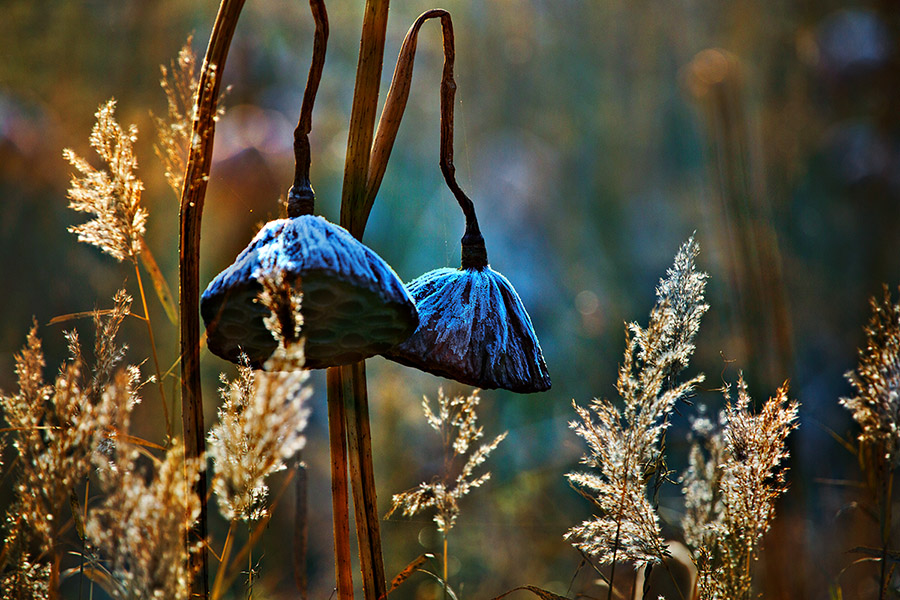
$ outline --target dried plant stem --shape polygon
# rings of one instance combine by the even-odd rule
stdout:
[[[221,597],[225,590],[227,566],[230,558],[234,543],[235,529],[239,519],[236,518],[231,520],[222,552],[220,566],[217,570],[210,596],[212,600],[216,600]]]
[[[888,566],[888,559],[890,538],[892,527],[892,506],[893,472],[887,459],[882,457],[880,461],[882,469],[888,473],[882,478],[881,503],[881,535],[882,547],[880,571],[880,589],[879,600],[883,600],[887,598],[888,589],[891,571]]]
[[[178,313],[168,284],[161,270],[144,238],[140,237],[139,241],[140,247],[140,251],[139,256],[144,267],[150,275],[157,295],[170,321],[173,325],[177,325],[178,321]]]
[[[368,171],[377,106],[383,59],[389,0],[366,0],[357,71],[349,130],[342,194],[340,224],[358,239],[362,237],[372,204],[367,202],[367,191]]]
[[[341,377],[343,390],[349,454],[350,480],[352,486],[358,543],[365,598],[369,600],[378,600],[386,594],[386,588],[380,534],[380,520],[378,515],[372,458],[365,367],[364,360],[341,368]]]
[[[301,600],[306,600],[308,596],[308,578],[306,568],[308,549],[308,478],[306,466],[299,458],[295,466],[296,477],[295,486],[295,516],[293,538],[294,553],[293,558],[294,578],[297,591]]]
[[[366,203],[369,160],[371,154],[386,34],[389,0],[366,0],[354,94],[349,129],[342,194],[340,224],[358,239],[362,239],[371,206]],[[334,397],[336,385],[332,385],[331,378],[337,376],[345,397],[341,401],[348,413],[343,417],[353,452],[350,460],[359,545],[360,562],[363,571],[364,591],[367,600],[379,600],[386,592],[372,462],[364,362],[339,368],[335,376],[329,368],[328,402],[330,414],[338,399]],[[336,552],[338,544],[338,511],[339,497],[334,497]],[[332,470],[336,469],[333,457]],[[332,449],[336,442],[332,438]]]
[[[197,108],[192,129],[192,141],[181,196],[179,251],[180,297],[181,326],[180,331],[180,347],[182,362],[182,421],[186,458],[193,458],[203,456],[205,441],[199,363],[200,340],[199,313],[199,266],[201,218],[211,164],[215,122],[223,72],[230,44],[244,0],[222,0],[213,27],[198,84]],[[201,471],[200,476],[194,487],[194,492],[201,500],[200,516],[191,530],[190,542],[202,545],[201,551],[190,554],[193,575],[192,597],[208,598],[208,552],[205,547],[207,531],[207,485],[205,472]]]
[[[443,536],[443,566],[442,564],[443,574],[442,572],[444,583],[443,587],[444,591],[444,598],[446,599],[448,596],[448,588],[447,584],[448,580],[448,535],[445,533]]]
[[[149,315],[144,288],[137,260],[133,259],[133,263],[139,290],[143,312],[143,319],[146,325],[157,379],[166,428],[166,446],[172,437],[171,421],[168,410],[162,375],[159,363],[154,334]]]
[[[345,422],[343,393],[340,367],[327,368],[327,387],[329,434],[331,454],[332,499],[334,533],[336,581],[338,600],[352,600],[353,596],[352,574],[350,540],[347,441]]]

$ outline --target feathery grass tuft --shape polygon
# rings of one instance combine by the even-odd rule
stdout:
[[[152,458],[152,475],[139,461],[140,451],[129,443],[117,442],[114,449],[107,454],[98,454],[95,461],[104,494],[102,503],[89,511],[86,531],[87,539],[109,559],[118,587],[108,591],[118,598],[133,600],[188,600],[190,592],[189,553],[200,549],[185,545],[188,530],[200,514],[199,500],[192,492],[192,487],[204,465],[202,460],[185,458],[183,445],[176,440],[162,459]],[[127,382],[121,381],[109,387],[106,394],[119,400],[123,415],[127,414],[127,398],[130,392]]]
[[[259,299],[271,312],[264,322],[280,345],[266,364],[267,371],[255,371],[246,364],[238,366],[238,377],[230,382],[222,375],[223,387],[219,390],[223,403],[219,410],[219,422],[209,431],[209,453],[214,462],[216,473],[213,487],[219,500],[220,511],[226,519],[257,520],[266,515],[268,492],[266,477],[286,468],[286,461],[302,449],[306,441],[302,433],[308,421],[310,411],[306,404],[313,391],[306,384],[308,371],[303,370],[303,341],[299,338],[302,321],[300,310],[301,296],[285,280],[282,272],[263,275],[260,279],[263,286]]]
[[[900,462],[900,304],[893,304],[889,289],[885,285],[882,301],[872,298],[870,302],[872,312],[865,330],[865,346],[859,349],[859,363],[856,371],[847,372],[846,377],[856,391],[856,396],[839,400],[841,405],[849,410],[860,427],[859,444],[877,447],[892,468],[896,468]]]
[[[782,385],[756,415],[750,412],[751,399],[742,375],[737,384],[737,400],[733,399],[729,389],[725,390],[727,405],[720,415],[718,428],[706,419],[695,421],[694,430],[703,441],[692,446],[688,470],[683,479],[686,509],[683,525],[686,541],[697,553],[699,599],[708,600],[736,600],[752,598],[752,568],[758,558],[760,543],[774,516],[774,502],[787,489],[784,463],[789,456],[786,446],[787,435],[797,427],[798,402],[789,400],[787,384]]]
[[[411,516],[429,509],[435,509],[434,520],[439,531],[445,538],[454,525],[460,511],[458,502],[464,496],[490,479],[490,471],[475,477],[475,470],[484,463],[493,450],[505,439],[507,432],[498,435],[490,443],[482,445],[466,457],[470,447],[484,436],[483,427],[477,424],[476,410],[480,400],[477,390],[468,396],[448,397],[440,388],[437,401],[437,415],[432,409],[427,397],[423,398],[423,410],[428,424],[440,434],[445,452],[444,474],[429,483],[423,482],[416,488],[392,496],[392,507],[386,517],[390,517],[396,510],[401,509],[404,516]]]
[[[165,119],[151,114],[157,133],[158,142],[153,146],[164,167],[166,180],[176,195],[180,198],[188,153],[191,145],[192,125],[196,110],[196,101],[198,82],[196,70],[197,57],[192,48],[192,36],[189,36],[175,59],[168,67],[160,65],[161,76],[160,85],[167,99],[167,113]],[[219,108],[220,115],[224,110]]]
[[[659,562],[665,554],[657,513],[647,494],[647,481],[663,467],[659,444],[668,426],[668,416],[679,399],[686,398],[703,378],[702,374],[682,383],[677,383],[676,377],[689,363],[694,350],[693,340],[699,328],[701,318],[708,308],[704,301],[706,274],[696,270],[695,259],[700,249],[692,237],[679,250],[671,267],[657,289],[657,301],[646,329],[635,323],[628,324],[624,360],[620,368],[616,388],[625,404],[621,409],[608,399],[595,399],[588,409],[572,403],[580,420],[570,423],[570,427],[587,442],[590,452],[581,459],[593,471],[567,474],[568,479],[594,502],[599,514],[566,532],[565,537],[576,547],[605,565],[614,565],[619,559],[641,564]]]
[[[107,170],[97,170],[70,149],[63,150],[63,156],[81,175],[72,177],[68,193],[70,200],[69,208],[79,212],[92,213],[94,218],[85,223],[68,228],[83,242],[96,246],[119,261],[127,258],[133,260],[141,253],[141,239],[145,232],[147,212],[140,204],[143,183],[136,177],[137,161],[133,148],[137,135],[137,128],[133,125],[124,130],[115,119],[115,100],[108,100],[96,113],[97,120],[90,137],[90,143],[105,164]]]

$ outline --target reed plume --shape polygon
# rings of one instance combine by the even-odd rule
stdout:
[[[304,447],[306,440],[302,433],[308,421],[310,411],[306,404],[313,390],[307,385],[308,371],[303,370],[303,344],[300,335],[302,320],[300,313],[301,296],[285,279],[282,272],[261,275],[260,280],[263,287],[259,300],[271,313],[263,320],[280,345],[267,362],[265,371],[255,371],[246,363],[238,366],[238,377],[230,381],[223,376],[220,392],[223,403],[218,412],[219,421],[210,431],[208,437],[208,451],[213,460],[216,476],[213,485],[222,515],[232,521],[236,519],[255,521],[266,515],[268,491],[266,480],[270,475],[286,468],[286,462]]]
[[[137,162],[133,147],[137,137],[137,128],[133,124],[124,130],[115,119],[116,101],[111,99],[101,106],[95,114],[97,119],[90,136],[90,143],[105,164],[105,170],[98,170],[70,149],[63,150],[63,156],[81,175],[72,177],[68,193],[70,200],[69,209],[94,215],[94,218],[80,225],[70,227],[69,231],[75,233],[80,241],[96,246],[119,261],[127,258],[134,261],[141,251],[141,242],[146,229],[147,212],[140,204],[143,182],[136,176]]]
[[[687,470],[682,480],[686,506],[683,528],[688,545],[695,551],[698,570],[697,591],[701,600],[737,600],[752,598],[752,569],[759,555],[760,544],[774,517],[776,499],[787,490],[785,462],[789,455],[786,445],[788,434],[797,427],[798,402],[789,400],[787,383],[781,386],[756,415],[750,412],[751,399],[742,375],[738,380],[736,400],[726,386],[727,407],[720,413],[717,427],[706,418],[694,422],[694,432],[700,440],[693,445]]]
[[[484,436],[483,426],[477,424],[476,410],[481,398],[477,390],[466,396],[448,396],[440,388],[437,400],[437,414],[433,411],[427,397],[423,398],[422,407],[428,425],[440,435],[444,451],[444,472],[431,481],[420,483],[418,487],[392,496],[392,507],[386,517],[390,517],[397,509],[402,509],[403,516],[411,516],[430,509],[436,510],[433,519],[439,531],[445,538],[454,525],[460,513],[459,502],[463,497],[489,480],[490,471],[476,476],[475,472],[506,437],[507,432],[498,435],[491,442],[481,445],[468,455],[470,448]]]
[[[668,426],[668,418],[677,401],[690,395],[703,376],[699,375],[679,384],[675,378],[689,363],[694,350],[693,341],[708,305],[703,301],[707,274],[697,271],[695,261],[699,248],[692,236],[678,251],[673,264],[656,290],[657,300],[646,329],[633,322],[626,327],[626,348],[616,387],[623,402],[622,409],[609,399],[595,399],[587,409],[572,403],[579,418],[569,426],[586,441],[590,452],[581,459],[592,471],[566,474],[571,483],[593,502],[597,512],[594,517],[570,529],[565,536],[578,549],[595,558],[601,565],[614,565],[622,559],[639,565],[660,561],[666,553],[656,509],[647,494],[647,483],[659,471],[664,469],[660,443]]]

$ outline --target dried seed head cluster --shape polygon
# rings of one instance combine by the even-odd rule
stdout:
[[[742,376],[737,384],[738,398],[734,401],[726,388],[727,407],[720,416],[718,429],[711,430],[709,421],[695,422],[695,429],[704,439],[703,445],[695,444],[691,451],[689,467],[683,479],[686,509],[683,525],[687,543],[697,552],[700,598],[713,600],[750,598],[752,589],[751,569],[758,557],[759,545],[774,516],[774,501],[786,490],[784,461],[789,457],[786,445],[787,436],[797,425],[798,403],[789,399],[786,383],[763,406],[757,414],[750,413],[751,400]]]
[[[882,301],[872,298],[870,302],[872,313],[865,329],[866,345],[858,350],[859,362],[856,371],[849,372],[845,375],[857,393],[855,397],[841,399],[840,403],[851,411],[861,430],[858,439],[861,444],[877,448],[891,467],[896,468],[900,462],[900,304],[893,304],[889,290],[885,285]]]
[[[595,399],[588,409],[575,405],[579,419],[569,426],[587,442],[590,452],[581,459],[593,471],[567,474],[568,479],[594,502],[599,514],[568,531],[565,537],[583,552],[593,556],[602,564],[612,564],[621,559],[640,564],[659,561],[665,553],[657,514],[648,497],[646,483],[650,475],[661,468],[660,440],[668,426],[668,417],[678,399],[686,397],[703,378],[699,376],[680,384],[675,377],[688,365],[694,350],[693,340],[699,328],[701,318],[708,308],[703,299],[707,274],[697,271],[695,261],[699,248],[692,237],[679,249],[673,265],[657,289],[657,302],[651,312],[649,326],[645,329],[633,322],[628,326],[625,356],[618,375],[617,390],[625,404],[621,409],[608,399]]]
[[[75,333],[68,334],[70,359],[62,365],[54,383],[45,383],[43,378],[44,356],[35,325],[29,333],[26,345],[16,358],[19,392],[13,396],[0,396],[4,417],[15,434],[13,444],[20,457],[16,499],[8,514],[7,546],[18,547],[16,542],[35,542],[44,553],[50,553],[56,543],[60,508],[66,506],[71,490],[90,470],[92,452],[106,440],[119,418],[119,405],[107,391],[115,383],[133,406],[140,384],[140,374],[136,367],[116,368],[123,357],[123,350],[114,342],[119,326],[130,308],[131,298],[121,291],[116,297],[116,306],[104,316],[96,318],[95,365],[88,365],[82,355],[80,343]]]
[[[108,100],[96,113],[97,120],[90,137],[90,143],[104,162],[107,170],[99,171],[69,149],[63,150],[63,156],[81,175],[72,177],[68,193],[70,200],[69,209],[95,215],[91,221],[68,228],[82,241],[95,246],[120,261],[126,258],[133,260],[139,255],[148,213],[140,204],[143,183],[136,177],[137,161],[133,148],[137,135],[137,129],[133,124],[125,131],[116,121],[114,113],[116,104],[114,100]]]
[[[477,390],[468,396],[447,397],[440,388],[437,403],[438,413],[433,412],[427,397],[423,398],[423,410],[428,424],[440,434],[445,452],[444,474],[429,483],[422,483],[416,488],[392,496],[393,505],[387,517],[402,507],[403,516],[410,516],[429,509],[435,509],[434,520],[439,530],[445,537],[454,525],[460,511],[458,503],[462,497],[489,480],[490,471],[475,477],[475,470],[484,463],[492,451],[505,439],[507,432],[502,433],[467,456],[470,447],[484,436],[483,427],[477,424],[477,409],[480,399]],[[459,469],[458,473],[454,478],[453,471]]]
[[[258,299],[270,310],[270,315],[263,320],[280,345],[266,363],[266,371],[254,371],[246,362],[238,367],[238,377],[230,382],[222,375],[223,386],[220,391],[223,401],[218,413],[219,421],[209,432],[209,452],[214,461],[216,476],[213,486],[219,500],[220,512],[228,519],[258,520],[266,514],[268,490],[266,479],[271,474],[286,468],[285,462],[302,449],[305,444],[304,430],[310,414],[306,402],[311,395],[311,388],[307,386],[308,372],[304,370],[303,344],[299,337],[302,318],[299,312],[302,297],[284,279],[282,272],[260,277],[263,289]],[[287,331],[289,338],[282,336]]]
[[[0,579],[0,595],[4,598],[27,600],[49,600],[51,596],[50,589],[51,567],[50,563],[31,563],[23,555],[14,570],[8,573]]]
[[[141,452],[130,444],[118,442],[111,456],[97,454],[96,462],[104,495],[102,503],[90,511],[86,527],[87,539],[109,559],[118,587],[111,590],[115,597],[131,600],[188,600],[190,592],[190,573],[188,567],[188,554],[199,549],[186,547],[187,532],[200,514],[199,499],[193,494],[192,487],[204,465],[202,460],[185,458],[183,445],[176,441],[161,459],[153,458],[151,475],[139,460]],[[127,403],[127,391],[114,385],[107,388],[106,393]],[[128,404],[123,404],[119,406],[124,412]]]
[[[224,386],[220,391],[223,403],[219,410],[219,422],[210,430],[208,451],[214,462],[216,474],[213,486],[219,501],[220,511],[226,519],[258,520],[266,514],[268,490],[266,479],[271,474],[286,468],[285,462],[304,447],[305,439],[302,433],[307,423],[310,411],[305,404],[311,394],[309,386],[304,385],[308,377],[308,371],[255,371],[247,365],[238,367],[238,377],[232,381],[222,379]]]
[[[180,197],[191,139],[193,122],[196,111],[196,98],[198,83],[196,75],[196,56],[192,48],[192,36],[189,36],[186,42],[168,68],[164,65],[160,65],[161,75],[160,85],[167,99],[167,113],[165,118],[152,115],[157,132],[158,142],[153,148],[164,165],[166,180],[176,195]]]

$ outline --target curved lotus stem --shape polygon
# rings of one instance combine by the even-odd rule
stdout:
[[[462,240],[462,267],[482,269],[487,265],[487,255],[472,201],[467,197],[456,181],[453,160],[453,116],[456,85],[454,78],[455,47],[451,13],[442,9],[432,9],[421,14],[410,28],[402,44],[391,85],[378,126],[370,159],[365,206],[371,207],[379,189],[407,102],[410,90],[419,30],[427,20],[437,18],[441,19],[444,59],[440,97],[441,127],[440,166],[446,182],[466,217],[466,230]]]
[[[310,146],[308,137],[312,126],[312,112],[324,65],[329,29],[327,13],[324,0],[310,0],[310,7],[315,24],[313,54],[297,127],[294,132],[295,173],[293,184],[288,193],[288,216],[292,218],[305,214],[313,214],[315,195],[309,179],[310,165]]]

